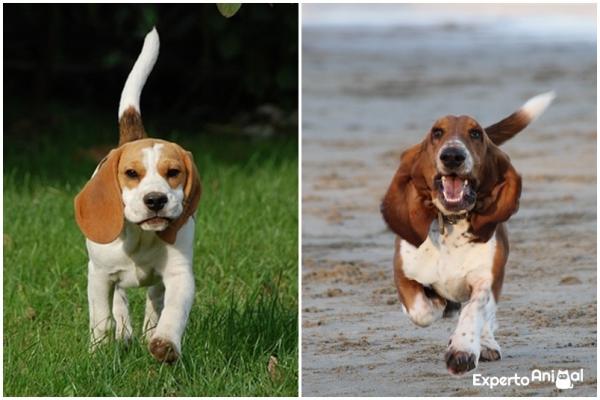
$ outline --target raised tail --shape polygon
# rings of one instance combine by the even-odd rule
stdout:
[[[510,139],[526,127],[532,122],[540,116],[551,103],[555,97],[555,93],[552,91],[536,96],[527,101],[521,108],[506,118],[486,128],[485,131],[494,144],[499,145]]]
[[[125,143],[143,138],[147,136],[142,122],[139,102],[141,93],[146,81],[156,62],[159,52],[159,37],[155,27],[146,35],[142,49],[125,83],[121,96],[118,113],[120,138],[119,141],[119,146]]]

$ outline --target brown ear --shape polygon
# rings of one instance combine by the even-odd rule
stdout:
[[[181,215],[177,219],[170,223],[166,229],[157,233],[162,240],[170,244],[174,244],[179,230],[195,212],[198,206],[199,201],[201,197],[201,185],[198,172],[193,160],[192,154],[182,149],[179,150],[184,161],[187,175],[184,191],[183,210]]]
[[[436,215],[434,208],[431,204],[426,192],[423,192],[415,180],[420,180],[418,176],[418,164],[422,151],[422,145],[418,144],[405,151],[401,157],[401,163],[393,179],[383,200],[380,208],[383,218],[391,230],[403,239],[417,247],[424,242],[428,234],[430,225]]]
[[[87,183],[74,200],[76,222],[85,236],[93,242],[104,244],[114,241],[122,231],[124,223],[123,207],[120,188],[117,177],[117,169],[121,153],[121,149],[111,150],[107,157],[101,162],[95,174]]]
[[[485,175],[490,181],[486,184],[482,184],[482,197],[478,199],[476,206],[470,220],[471,224],[471,232],[477,237],[475,241],[480,242],[485,242],[489,240],[495,231],[498,223],[504,222],[509,219],[511,215],[517,212],[519,205],[519,200],[521,192],[521,178],[512,165],[507,155],[503,153],[497,148],[493,148],[485,169]]]

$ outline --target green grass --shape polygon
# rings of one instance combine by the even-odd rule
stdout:
[[[195,259],[196,296],[183,342],[183,358],[173,366],[162,365],[153,360],[142,340],[137,339],[129,349],[111,342],[95,354],[88,354],[88,326],[86,286],[86,254],[83,237],[74,222],[72,201],[95,167],[95,162],[82,155],[81,150],[116,142],[117,132],[109,116],[94,116],[90,112],[81,111],[57,117],[45,125],[17,122],[13,135],[9,125],[4,150],[4,396],[297,396],[297,239],[298,235],[297,204],[297,137],[258,139],[219,135],[189,135],[174,131],[151,135],[178,142],[193,153],[203,182],[203,194],[197,216]],[[128,290],[136,337],[140,337],[145,289],[136,288]],[[277,375],[274,379],[266,369],[271,355],[278,359]],[[149,125],[149,133],[158,131]]]

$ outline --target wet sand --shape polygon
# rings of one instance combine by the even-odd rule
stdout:
[[[596,391],[596,84],[595,43],[578,40],[545,40],[517,36],[506,39],[484,30],[474,35],[470,27],[458,25],[426,29],[394,27],[383,28],[311,27],[303,30],[303,170],[302,389],[304,396],[594,396]],[[473,386],[472,374],[458,379],[448,376],[443,360],[446,343],[458,319],[438,321],[428,328],[418,328],[403,315],[392,279],[393,234],[386,228],[379,214],[379,203],[398,165],[400,151],[421,140],[436,118],[447,113],[470,114],[486,125],[505,117],[532,96],[553,88],[558,98],[539,120],[503,146],[524,179],[520,210],[508,223],[511,250],[497,316],[499,326],[496,336],[505,357],[499,362],[481,363],[475,372],[487,376],[529,376],[532,370],[584,369],[584,383],[575,382],[572,390],[559,390],[552,383],[490,388]]]

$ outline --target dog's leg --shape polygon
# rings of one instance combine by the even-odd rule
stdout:
[[[90,350],[93,351],[107,338],[109,332],[113,326],[110,307],[111,299],[114,289],[114,284],[106,273],[98,272],[90,259],[88,266],[88,296],[90,323],[90,327],[91,341]]]
[[[494,332],[497,328],[496,317],[495,313],[498,299],[499,299],[502,287],[504,275],[504,267],[508,258],[509,246],[506,229],[504,225],[500,224],[497,229],[496,234],[496,251],[494,259],[494,264],[492,270],[493,281],[492,285],[493,299],[493,307],[491,307],[489,319],[487,319],[482,330],[481,341],[481,353],[479,359],[481,361],[496,361],[501,359],[501,349],[494,337]]]
[[[187,321],[194,297],[195,284],[191,265],[168,266],[163,276],[163,282],[165,287],[164,306],[156,328],[149,345],[149,350],[156,359],[162,362],[174,362],[179,358],[181,350],[181,340]]]
[[[402,268],[402,258],[400,252],[400,244],[401,240],[397,237],[396,242],[394,261],[394,278],[399,297],[402,304],[403,310],[416,325],[423,327],[427,326],[442,317],[446,304],[446,300],[437,295],[433,290],[426,288],[418,282],[410,279],[405,276]]]
[[[114,289],[113,300],[113,306],[112,311],[116,326],[115,333],[115,338],[122,341],[126,344],[130,343],[133,331],[130,317],[128,301],[125,289],[118,286]]]
[[[460,315],[457,327],[450,340],[448,348],[445,357],[447,368],[450,373],[454,375],[459,375],[476,368],[480,356],[482,331],[486,322],[493,318],[495,311],[495,302],[492,293],[491,285],[492,281],[492,276],[484,278],[467,276],[467,280],[472,289],[470,299],[465,305]]]
[[[496,341],[494,337],[493,333],[497,326],[495,319],[495,314],[489,320],[485,322],[482,332],[481,339],[481,351],[479,359],[481,361],[496,361],[502,359],[501,353],[501,349],[499,345]]]
[[[143,331],[145,336],[148,341],[152,338],[160,317],[163,308],[165,288],[163,284],[160,283],[148,288],[146,298],[145,314],[144,318]]]

